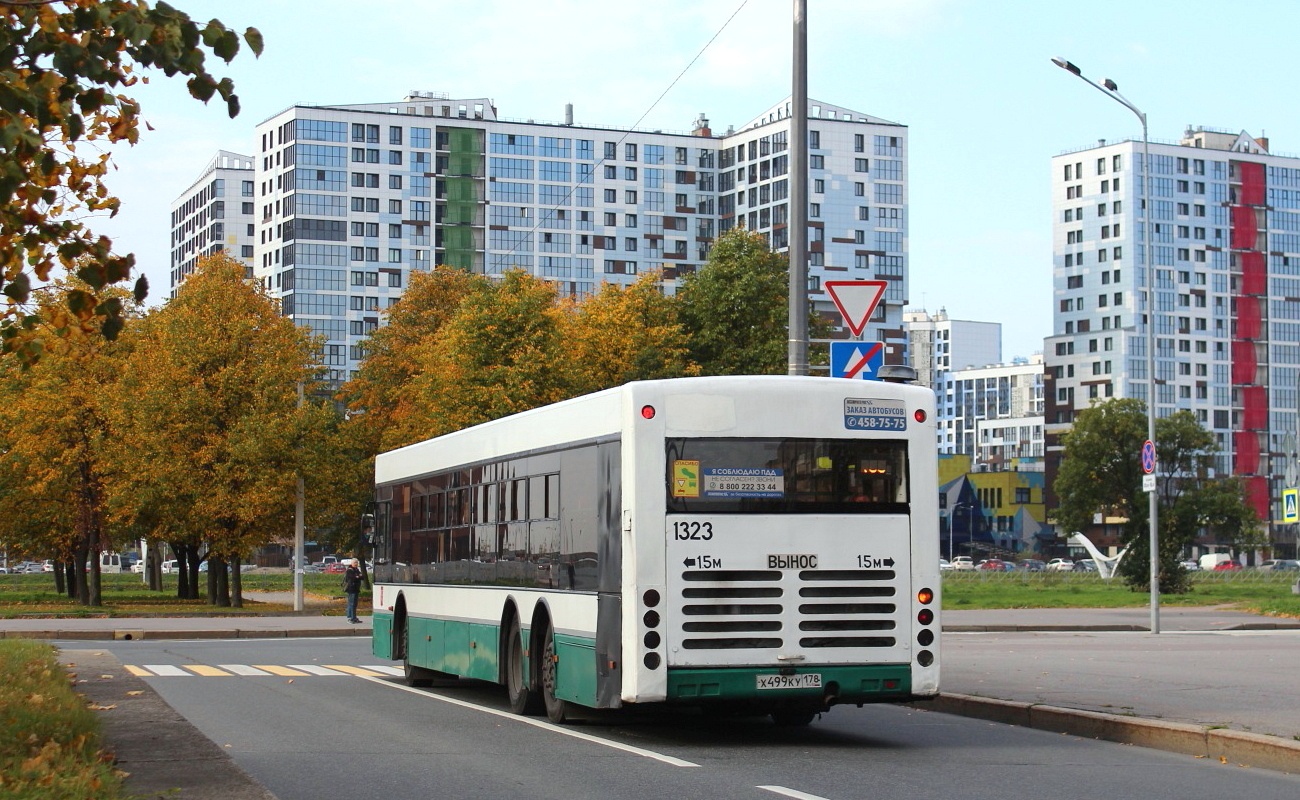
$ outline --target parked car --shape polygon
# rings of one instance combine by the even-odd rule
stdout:
[[[145,567],[145,562],[142,560],[136,560],[131,566],[131,572],[138,574],[143,574]]]
[[[1078,572],[1098,572],[1098,568],[1094,559],[1084,559],[1074,563],[1073,567],[1073,571]]]
[[[939,560],[939,568],[941,572],[945,571],[949,571],[952,569],[952,565],[947,559],[941,558]]]
[[[969,556],[955,556],[951,561],[951,568],[955,571],[972,571],[976,568],[973,559]]]
[[[161,572],[164,574],[172,574],[178,571],[176,560],[167,560],[162,563],[161,568]]]
[[[1186,571],[1191,572],[1199,571],[1201,566],[1194,560],[1185,560],[1180,562],[1180,564]]]
[[[1238,571],[1243,569],[1241,565],[1234,561],[1229,560],[1227,561],[1222,561],[1214,566],[1213,571]]]
[[[320,570],[325,573],[336,574],[340,574],[346,572],[347,565],[343,562],[339,561],[335,561],[324,565]]]
[[[54,572],[55,569],[53,560],[47,558],[45,561],[41,562],[40,571],[50,573]],[[28,571],[37,571],[28,569]],[[36,562],[28,562],[32,564]]]
[[[1073,571],[1074,567],[1074,563],[1071,559],[1065,558],[1054,558],[1047,562],[1045,569],[1047,571],[1057,571],[1064,572]]]
[[[1300,570],[1300,561],[1292,559],[1271,559],[1263,562],[1260,566],[1261,569],[1279,571],[1293,571]]]
[[[990,571],[1005,572],[1014,570],[1014,565],[1002,560],[993,558],[983,561],[979,564],[978,569],[986,571]]]
[[[1023,559],[1019,564],[1019,568],[1025,571],[1032,572],[1039,572],[1044,571],[1046,564],[1042,560],[1034,559]]]

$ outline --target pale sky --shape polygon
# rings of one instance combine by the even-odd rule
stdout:
[[[1234,7],[1206,0],[1092,0],[1082,3],[1018,0],[808,0],[809,97],[909,126],[910,308],[945,309],[952,318],[1002,323],[1004,360],[1040,351],[1052,319],[1050,158],[1062,151],[1142,135],[1136,116],[1049,62],[1059,54],[1096,81],[1108,76],[1148,116],[1152,141],[1176,141],[1188,124],[1267,135],[1274,153],[1300,153],[1300,110],[1296,87],[1300,2],[1265,0]],[[181,81],[154,74],[150,85],[133,90],[150,125],[136,147],[117,149],[109,185],[124,202],[118,218],[93,225],[114,238],[119,252],[133,252],[151,283],[151,304],[168,296],[169,204],[191,184],[219,148],[253,155],[255,124],[292,105],[390,102],[416,89],[493,100],[502,118],[560,121],[569,102],[577,124],[629,127],[683,131],[703,112],[716,130],[742,125],[789,95],[793,0],[660,0],[654,4],[594,0],[171,0],[197,20],[216,17],[237,30],[255,26],[265,35],[265,54],[257,60],[245,49],[229,67],[216,60],[210,71],[234,79],[244,112],[232,122],[219,101],[206,106],[189,98]],[[735,17],[699,60],[668,90],[676,77],[735,12]]]

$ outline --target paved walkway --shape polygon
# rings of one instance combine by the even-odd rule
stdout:
[[[1030,609],[944,612],[942,698],[917,707],[1222,759],[1234,763],[1300,773],[1300,717],[1295,710],[1296,665],[1300,662],[1300,620],[1264,617],[1220,608],[1162,608],[1159,635],[1148,632],[1148,608],[1124,609]],[[70,657],[80,641],[115,639],[249,638],[370,635],[370,617],[357,626],[312,606],[302,613],[272,616],[102,619],[0,619],[0,636],[57,640]],[[230,780],[246,787],[247,777],[231,764]],[[118,744],[112,728],[105,730],[110,745]],[[182,791],[177,798],[202,797]],[[187,736],[179,719],[177,735]]]

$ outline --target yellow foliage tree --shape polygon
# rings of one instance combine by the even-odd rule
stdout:
[[[209,603],[241,604],[237,568],[229,588],[220,581],[227,561],[239,562],[250,550],[290,531],[298,476],[320,457],[311,452],[330,446],[330,409],[299,402],[299,389],[312,398],[318,371],[316,345],[305,331],[280,314],[276,303],[257,285],[244,279],[245,265],[222,254],[202,260],[171,302],[147,316],[122,378],[125,398],[118,420],[126,445],[126,466],[115,488],[123,518],[137,519],[149,514],[161,537],[187,556],[188,565],[180,591],[182,597],[197,597],[197,566],[204,555],[210,558]]]

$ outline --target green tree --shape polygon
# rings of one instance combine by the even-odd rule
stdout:
[[[211,76],[204,65],[208,52],[229,63],[240,48],[240,36],[215,19],[201,26],[184,13],[162,2],[153,7],[143,0],[11,0],[0,5],[6,23],[0,30],[0,231],[0,284],[11,303],[0,314],[0,334],[5,350],[28,362],[39,357],[45,340],[36,334],[41,309],[28,307],[33,280],[47,281],[54,266],[61,266],[87,284],[71,292],[65,305],[80,329],[113,338],[122,327],[122,301],[100,294],[105,286],[128,279],[135,257],[113,254],[110,239],[95,236],[80,219],[82,212],[116,212],[120,204],[103,182],[110,162],[102,143],[137,142],[139,103],[118,91],[134,86],[144,68],[188,76],[188,93],[205,103],[215,95],[224,100],[231,118],[240,110],[232,81]],[[257,29],[247,28],[242,39],[258,55],[263,41]],[[137,301],[144,298],[148,285],[142,276],[134,287]]]
[[[689,333],[690,356],[706,375],[783,374],[787,371],[789,275],[786,257],[769,249],[763,235],[734,227],[718,238],[706,264],[683,280],[677,292],[682,323]]]
[[[1147,436],[1146,405],[1137,399],[1113,399],[1081,411],[1063,441],[1064,455],[1054,488],[1060,503],[1057,512],[1058,525],[1065,531],[1085,530],[1097,512],[1124,518],[1123,542],[1132,547],[1119,568],[1127,584],[1138,591],[1150,584],[1149,501],[1142,489],[1141,447]],[[1210,476],[1216,447],[1213,435],[1202,428],[1190,412],[1180,411],[1156,421],[1160,584],[1162,592],[1185,592],[1189,587],[1184,570],[1178,565],[1184,551],[1206,529],[1234,537],[1249,537],[1259,525],[1245,498],[1239,480]]]
[[[188,562],[179,593],[184,597],[197,597],[197,569],[202,558],[209,557],[209,602],[220,605],[241,604],[237,569],[230,575],[231,585],[223,583],[226,563],[236,564],[254,548],[287,536],[293,516],[297,479],[337,441],[329,432],[333,413],[328,404],[312,403],[318,369],[317,345],[302,328],[280,314],[277,304],[260,286],[245,280],[243,263],[220,254],[203,260],[168,304],[148,315],[123,375],[123,391],[132,401],[121,406],[118,422],[126,446],[122,479],[115,487],[124,523],[133,523],[147,513],[159,527],[158,538],[169,542]]]

